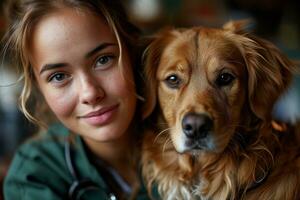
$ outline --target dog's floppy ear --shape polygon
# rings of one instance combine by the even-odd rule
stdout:
[[[157,70],[158,67],[160,62],[161,56],[165,47],[170,41],[172,33],[172,29],[171,28],[167,28],[154,36],[153,36],[150,43],[146,49],[143,55],[144,67],[144,78],[146,83],[145,84],[145,101],[142,111],[143,109],[143,118],[145,118],[149,116],[154,110],[157,102],[157,93],[158,81],[156,76]]]
[[[223,25],[223,29],[230,32],[240,34],[244,33],[246,29],[249,25],[250,23],[251,25],[251,20],[249,19],[243,19],[245,20],[230,21],[226,23]]]
[[[234,34],[233,39],[239,47],[244,59],[245,64],[248,72],[248,96],[251,110],[257,117],[263,120],[270,120],[273,106],[279,97],[287,88],[292,78],[296,66],[270,42],[245,32],[241,29],[236,29],[231,27],[241,27],[241,24],[235,24],[231,21],[226,30],[231,32]]]
[[[257,38],[252,38],[256,45],[251,47],[251,45],[244,49],[248,49],[245,55],[245,59],[248,71],[248,85],[249,99],[251,108],[255,115],[261,119],[266,120],[270,119],[273,107],[276,102],[280,96],[287,88],[292,80],[293,74],[295,67],[291,61],[277,49],[274,45],[267,41]],[[247,46],[247,43],[243,44]]]

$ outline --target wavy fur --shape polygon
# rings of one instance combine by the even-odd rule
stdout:
[[[144,140],[142,157],[143,165],[143,173],[149,189],[156,183],[163,199],[172,200],[192,199],[215,200],[239,199],[252,200],[262,199],[295,200],[300,199],[300,139],[299,126],[288,126],[283,129],[274,128],[271,114],[273,105],[279,97],[287,88],[292,78],[295,67],[276,47],[269,42],[243,31],[243,23],[237,22],[230,22],[221,29],[213,29],[201,27],[186,29],[167,30],[158,34],[148,48],[145,55],[145,76],[148,84],[145,111],[145,115],[150,125]],[[184,115],[191,112],[208,114],[214,122],[214,126],[208,140],[207,149],[187,149],[186,139],[181,128],[182,119]],[[215,83],[217,74],[224,69],[234,73],[236,78],[231,85],[223,87],[217,87]],[[171,74],[177,74],[179,78],[178,87],[170,89],[166,83],[167,77]]]

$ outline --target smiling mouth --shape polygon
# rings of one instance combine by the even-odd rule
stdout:
[[[113,118],[113,117],[117,111],[118,110],[119,104],[118,104],[102,109],[98,111],[92,112],[84,116],[83,116],[79,118],[83,120],[90,125],[95,126],[102,126],[109,123]]]

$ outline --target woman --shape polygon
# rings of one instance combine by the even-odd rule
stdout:
[[[146,190],[142,186],[138,165],[139,140],[141,132],[138,128],[140,118],[138,95],[135,86],[138,77],[137,48],[138,32],[127,20],[119,1],[103,0],[20,0],[11,3],[9,13],[10,18],[8,31],[6,37],[6,48],[22,68],[24,76],[24,87],[20,98],[21,102],[21,109],[27,118],[39,124],[47,124],[47,134],[29,141],[20,148],[14,158],[5,181],[4,189],[5,199],[95,199],[148,199]],[[40,114],[49,115],[41,107],[41,102],[46,104],[58,123],[53,124],[48,121],[41,121]],[[28,102],[34,102],[36,115],[32,114],[28,107]],[[40,94],[44,99],[37,98]]]

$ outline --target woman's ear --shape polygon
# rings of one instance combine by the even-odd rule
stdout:
[[[158,67],[159,67],[161,56],[163,52],[165,47],[169,42],[172,34],[170,33],[172,32],[170,28],[168,28],[154,36],[152,38],[150,43],[146,49],[143,55],[144,73],[145,89],[144,94],[145,92],[145,102],[142,108],[143,117],[144,119],[151,115],[155,108],[157,103],[157,89],[159,81],[156,76]]]
[[[271,43],[267,41],[252,35],[243,35],[244,39],[240,41],[241,49],[244,58],[248,73],[248,96],[251,109],[255,115],[259,118],[263,120],[269,120],[271,117],[272,110],[275,103],[283,92],[286,90],[293,76],[293,73],[296,69],[294,64],[284,55]]]

